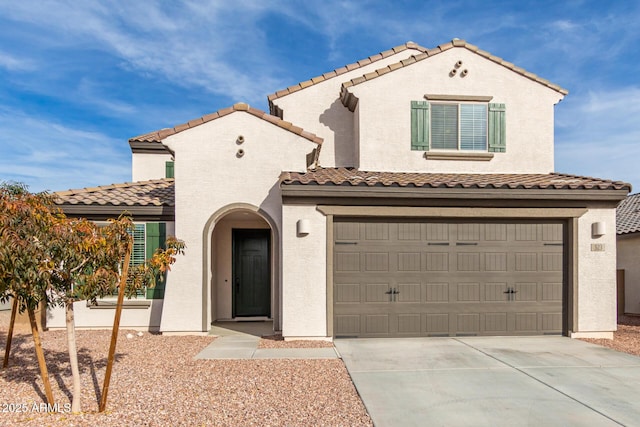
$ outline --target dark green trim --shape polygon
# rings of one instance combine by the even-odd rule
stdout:
[[[174,161],[166,161],[165,164],[165,178],[174,178]]]
[[[429,102],[425,101],[411,101],[411,150],[422,151],[427,151],[429,148],[429,130],[430,126],[429,121]]]
[[[488,152],[499,152],[503,153],[506,152],[506,109],[505,104],[495,103],[490,103],[488,110]]]
[[[166,246],[166,223],[146,223],[146,260],[152,258],[157,248],[162,248],[163,250]],[[165,285],[166,281],[166,274],[164,278],[157,277],[155,287],[147,289],[147,299],[160,299],[164,298]]]

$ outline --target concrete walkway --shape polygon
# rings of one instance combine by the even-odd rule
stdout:
[[[215,324],[209,333],[219,337],[194,357],[197,359],[328,359],[339,358],[333,347],[326,348],[289,348],[263,349],[257,348],[262,335],[273,335],[273,329],[269,330],[270,322],[242,322],[226,324]]]
[[[393,426],[631,426],[640,424],[640,358],[584,342],[563,337],[471,337],[466,338],[358,339],[338,339],[335,344],[376,427]]]

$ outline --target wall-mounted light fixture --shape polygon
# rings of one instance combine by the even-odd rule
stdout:
[[[297,235],[300,236],[304,236],[309,234],[310,232],[311,225],[309,220],[307,219],[301,219],[297,221],[296,226]]]
[[[593,223],[592,224],[592,236],[594,237],[598,237],[602,236],[606,234],[606,223],[602,222],[595,222]]]

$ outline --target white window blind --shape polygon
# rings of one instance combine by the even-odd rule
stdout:
[[[487,120],[487,110],[485,105],[477,104],[460,104],[460,150],[486,150]]]
[[[432,104],[431,109],[431,149],[447,149],[456,150],[458,147],[458,104]]]

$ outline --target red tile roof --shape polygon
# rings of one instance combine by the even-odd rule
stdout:
[[[341,93],[341,99],[344,105],[350,108],[355,107],[354,100],[350,99],[352,96],[348,90],[351,87],[374,79],[388,73],[407,66],[414,64],[455,47],[462,47],[488,59],[513,71],[527,78],[554,90],[564,95],[569,94],[567,90],[519,67],[496,56],[488,52],[481,50],[476,46],[459,39],[455,39],[450,42],[440,45],[433,49],[429,49],[419,54],[415,55],[393,64],[387,66],[353,79],[342,84]]]
[[[629,196],[621,202],[616,211],[616,228],[617,234],[623,234],[639,232],[640,230],[640,194],[635,194]]]
[[[174,178],[164,179],[117,184],[88,188],[56,192],[56,204],[61,205],[72,205],[131,206],[164,206],[171,207],[175,206]]]
[[[200,125],[238,111],[246,112],[275,125],[309,140],[317,144],[321,144],[323,139],[310,132],[305,131],[301,128],[270,114],[258,109],[251,107],[244,103],[238,103],[230,107],[226,108],[190,121],[172,128],[167,128],[141,135],[130,139],[129,142],[146,142],[155,143],[160,142],[169,136]]]
[[[348,168],[321,168],[304,172],[283,172],[280,177],[282,185],[313,185],[407,187],[452,188],[535,189],[569,189],[630,190],[630,184],[618,181],[614,181],[556,173],[544,174],[457,174],[435,173],[393,172],[380,172],[364,171]]]
[[[323,74],[276,92],[267,96],[271,110],[272,108],[272,101],[276,99],[290,94],[296,92],[305,88],[336,77],[353,70],[360,68],[408,49],[412,49],[427,53],[427,49],[413,42],[410,41],[402,45],[397,46],[353,63]]]

